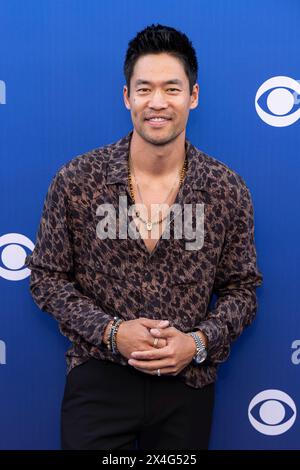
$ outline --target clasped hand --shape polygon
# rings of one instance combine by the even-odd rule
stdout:
[[[133,351],[130,356],[128,363],[136,369],[145,373],[156,375],[158,369],[160,369],[161,375],[173,375],[175,376],[189,364],[196,352],[196,348],[194,340],[192,337],[182,332],[174,327],[166,327],[162,328],[151,328],[150,331],[151,335],[155,338],[164,338],[166,341],[166,346],[158,348],[154,347],[148,350],[142,351]]]

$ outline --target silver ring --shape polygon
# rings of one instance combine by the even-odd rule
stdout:
[[[161,375],[160,370],[161,369],[157,369],[157,375],[160,376]]]
[[[153,345],[155,348],[158,343],[159,339],[159,338],[155,338],[154,341]]]

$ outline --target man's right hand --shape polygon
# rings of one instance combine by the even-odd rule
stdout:
[[[160,337],[155,347],[154,344],[154,338],[150,332],[151,327],[161,329],[169,327],[169,320],[154,320],[147,318],[141,317],[134,320],[123,321],[119,326],[116,337],[117,347],[120,353],[129,360],[133,351],[142,351],[151,349],[151,347],[156,348],[161,348],[167,346],[167,340]]]

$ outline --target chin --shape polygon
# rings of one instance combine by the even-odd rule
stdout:
[[[145,131],[146,130],[142,129],[136,132],[146,141],[154,145],[165,145],[172,141],[176,138],[178,134],[169,131],[168,133],[161,132],[156,129],[153,129],[153,131],[149,130]],[[156,131],[158,135],[154,135]]]

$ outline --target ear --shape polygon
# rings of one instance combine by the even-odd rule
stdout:
[[[197,82],[193,87],[193,89],[191,97],[190,109],[194,109],[198,106],[199,92],[199,86]]]
[[[129,110],[131,109],[129,100],[128,95],[128,89],[126,85],[124,85],[123,88],[123,93],[124,103],[127,109]]]

